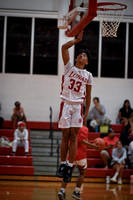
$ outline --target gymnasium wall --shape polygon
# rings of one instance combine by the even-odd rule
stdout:
[[[1,0],[0,1],[0,8],[13,9],[28,10],[33,11],[31,10],[44,11],[58,11],[58,0],[3,0],[5,1]]]
[[[36,0],[38,1],[34,0],[22,0],[24,1],[20,0],[0,0],[0,8],[3,9],[14,9],[25,10],[29,10],[46,11],[53,11],[57,12],[58,10],[58,0]],[[108,0],[96,0],[99,2],[119,2],[126,3],[128,6],[127,11],[126,9],[125,15],[132,16],[133,1],[131,0],[110,0],[112,1]]]
[[[35,75],[5,74],[0,74],[0,98],[1,108],[0,115],[4,117],[5,120],[9,120],[12,113],[12,109],[16,100],[19,100],[24,108],[28,121],[49,121],[49,107],[52,106],[53,110],[53,121],[58,121],[60,98],[59,99],[60,88],[61,76],[63,72],[63,65],[60,50],[62,44],[68,40],[64,35],[63,31],[59,31],[59,45],[58,76],[42,75]],[[133,79],[128,79],[118,78],[120,79],[112,78],[94,78],[94,82],[92,92],[92,98],[97,95],[100,99],[102,104],[106,106],[107,115],[112,121],[112,123],[115,123],[116,118],[119,108],[122,106],[125,99],[129,99],[133,108]],[[58,7],[58,1],[52,0],[37,0],[39,1],[31,0],[22,1],[18,0],[0,0],[0,8],[13,9],[43,10],[48,11],[57,11]],[[70,50],[71,58],[73,58],[73,53],[74,51],[72,47]],[[129,4],[133,9],[133,0],[129,0]],[[91,103],[91,108],[93,105]]]

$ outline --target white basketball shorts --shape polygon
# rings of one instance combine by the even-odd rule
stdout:
[[[79,170],[83,170],[87,168],[87,159],[85,158],[83,159],[78,161],[74,161],[73,165],[78,167]]]
[[[72,104],[65,102],[61,102],[60,106],[59,123],[59,125],[58,123],[59,128],[63,128],[78,127],[82,127],[83,125],[83,104]]]

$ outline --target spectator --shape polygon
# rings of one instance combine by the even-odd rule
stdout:
[[[0,129],[1,129],[4,121],[3,117],[0,117]],[[1,103],[0,105],[0,111],[1,109]]]
[[[106,169],[108,168],[112,157],[112,151],[115,146],[116,146],[116,142],[120,140],[115,136],[115,134],[114,130],[110,128],[108,132],[108,136],[104,137],[103,139],[105,142],[105,146],[104,150],[101,151],[101,158],[103,162]]]
[[[1,130],[4,120],[1,116],[0,118],[0,128]]]
[[[24,122],[20,121],[19,123],[18,121],[18,128],[15,130],[14,135],[14,140],[12,146],[12,155],[14,155],[14,157],[18,146],[20,147],[24,147],[25,149],[25,155],[28,155],[29,147],[28,135],[28,131],[25,127],[25,126]]]
[[[126,125],[122,131],[121,132],[120,139],[122,143],[122,145],[126,148],[128,148],[130,141],[131,143],[130,132],[130,125]]]
[[[98,97],[94,97],[93,100],[93,102],[95,105],[92,109],[89,114],[91,119],[90,124],[91,128],[92,126],[94,130],[96,126],[97,126],[104,121],[107,121],[105,122],[110,123],[110,119],[109,119],[106,117],[105,116],[106,111],[104,106],[101,104],[100,105],[100,101]]]
[[[76,164],[79,170],[80,175],[78,179],[77,180],[75,189],[72,195],[73,198],[81,200],[83,199],[80,197],[81,185],[83,184],[84,178],[86,172],[87,166],[87,146],[95,149],[99,149],[99,147],[95,144],[89,143],[88,140],[88,128],[84,126],[79,130],[77,138],[77,150],[75,159],[73,169]],[[66,182],[62,181],[62,184],[61,189],[58,194],[59,199],[65,200],[65,191],[67,184]]]
[[[114,170],[116,171],[114,175],[110,180],[112,182],[117,182],[117,177],[118,179],[118,184],[122,184],[122,177],[123,171],[125,164],[125,160],[127,157],[126,153],[126,149],[122,147],[122,142],[120,141],[117,142],[117,147],[113,149],[112,154],[112,158],[111,165],[112,165]]]
[[[133,113],[132,111],[131,118],[129,120],[130,127],[129,131],[131,132],[129,133],[133,133]]]
[[[123,106],[119,111],[118,117],[120,121],[120,123],[124,125],[124,126],[131,125],[131,115],[133,115],[133,110],[130,105],[130,101],[129,100],[125,100]]]
[[[13,116],[12,114],[11,119],[13,122],[13,127],[15,130],[16,126],[17,121],[23,121],[26,125],[26,117],[24,113],[24,109],[21,107],[21,103],[18,101],[15,102],[15,107],[13,109]]]
[[[130,164],[130,166],[133,170],[133,141],[131,141],[128,148],[128,156]]]

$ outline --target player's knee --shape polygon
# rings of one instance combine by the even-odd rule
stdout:
[[[71,131],[70,142],[75,142],[73,143],[77,142],[77,134],[79,129],[77,128],[71,128]]]
[[[77,135],[71,135],[70,138],[70,142],[72,143],[76,143],[77,141]]]
[[[101,150],[101,154],[100,152],[101,157],[107,157],[107,153],[104,149],[102,152]]]
[[[82,170],[80,170],[80,175],[84,176],[86,172],[86,169]]]
[[[62,132],[62,139],[64,142],[68,142],[70,138],[70,135],[69,131],[64,132],[66,131]]]
[[[124,169],[125,165],[123,164],[121,164],[121,169]]]
[[[62,141],[66,143],[68,143],[68,142],[70,138],[68,135],[64,135],[62,138]]]

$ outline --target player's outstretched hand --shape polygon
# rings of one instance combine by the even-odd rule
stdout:
[[[83,37],[83,32],[82,30],[79,34],[78,32],[77,39],[79,43],[82,39]]]

